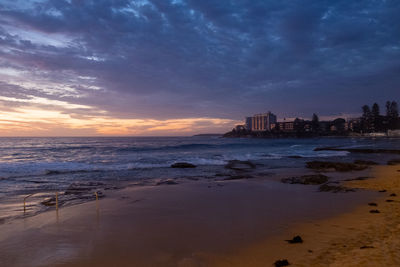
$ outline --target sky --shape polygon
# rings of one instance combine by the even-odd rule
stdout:
[[[278,119],[299,117],[308,118],[315,112],[322,118],[358,116],[362,105],[377,102],[383,112],[385,100],[400,101],[400,0],[333,1],[316,0],[312,1],[200,0],[0,0],[0,136],[73,136],[128,135],[143,136],[190,135],[200,133],[224,133],[249,115],[271,111],[277,115]]]

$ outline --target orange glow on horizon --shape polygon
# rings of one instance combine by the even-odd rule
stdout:
[[[198,133],[207,133],[214,132],[221,133],[230,129],[234,124],[239,122],[228,119],[212,118],[190,118],[159,120],[151,119],[123,119],[106,116],[102,116],[104,112],[99,112],[99,116],[90,116],[76,117],[63,111],[55,110],[48,110],[32,107],[27,108],[16,108],[10,111],[3,111],[0,115],[0,136],[130,136],[135,135],[139,136],[152,135],[190,135]]]

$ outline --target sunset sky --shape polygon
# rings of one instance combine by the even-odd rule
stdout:
[[[400,101],[400,0],[341,1],[171,0],[117,0],[113,1],[55,0],[0,0],[0,136],[53,136],[130,135],[189,135],[199,133],[224,133],[241,121],[245,116],[270,110],[281,118],[298,116],[309,118],[314,111],[322,117],[359,115],[362,104],[379,103],[383,112],[386,99]]]

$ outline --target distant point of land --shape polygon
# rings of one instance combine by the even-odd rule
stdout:
[[[192,136],[194,137],[221,137],[224,135],[222,134],[210,133],[208,134],[198,134]]]

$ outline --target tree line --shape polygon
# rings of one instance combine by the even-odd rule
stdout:
[[[385,115],[381,115],[379,104],[375,103],[370,107],[367,105],[362,106],[362,114],[360,122],[360,131],[365,132],[383,132],[389,130],[399,129],[400,127],[398,105],[396,101],[387,101],[385,105],[386,110]]]

